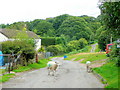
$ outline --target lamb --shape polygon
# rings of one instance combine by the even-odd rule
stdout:
[[[52,72],[52,76],[54,76],[54,72],[55,73],[58,66],[58,63],[54,61],[49,61],[47,64],[48,74],[49,76],[51,71]]]
[[[88,73],[91,72],[91,67],[90,66],[91,62],[89,61],[86,62],[87,71]]]

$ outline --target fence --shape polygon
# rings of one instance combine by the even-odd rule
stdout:
[[[15,68],[17,68],[17,62],[20,57],[20,53],[19,55],[13,54],[0,54],[0,56],[4,56],[4,65],[0,68],[6,68],[4,69],[8,70],[9,74],[10,72],[11,71]]]

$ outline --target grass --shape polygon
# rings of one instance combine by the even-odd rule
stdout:
[[[15,76],[15,74],[6,74],[2,76],[0,76],[0,83],[8,81],[9,79]]]
[[[82,54],[77,54],[69,55],[68,58],[64,59],[66,60],[70,60],[75,59],[75,61],[77,61],[83,59],[85,59],[80,63],[86,63],[86,61],[92,61],[90,62],[98,60],[107,59],[108,57],[107,58],[105,53],[80,53]]]
[[[100,49],[97,44],[96,47],[95,52],[99,52],[100,50]]]
[[[119,75],[118,71],[120,68],[120,67],[118,67],[112,62],[110,62],[100,67],[94,68],[93,70],[99,74],[107,81],[108,85],[104,87],[107,88],[118,88],[118,76],[120,76],[120,73]]]
[[[13,70],[15,72],[22,72],[27,71],[33,69],[37,69],[41,68],[46,67],[48,61],[51,61],[46,59],[41,59],[41,61],[40,59],[38,63],[30,64],[27,66],[21,66],[17,69]]]
[[[88,52],[90,52],[91,48],[91,46],[87,46],[82,49],[75,51],[71,51],[73,52],[68,53],[68,55],[71,54],[69,55],[74,54],[81,53],[85,52],[83,53]]]
[[[6,72],[4,69],[0,69],[0,74],[2,74]]]

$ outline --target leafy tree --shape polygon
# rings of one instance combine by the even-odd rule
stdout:
[[[119,12],[120,8],[120,2],[105,2],[101,4],[100,7],[101,11],[102,21],[105,26],[105,28],[109,31],[107,32],[114,35],[114,37],[119,38],[120,32],[120,10]]]
[[[37,30],[37,34],[41,36],[43,36],[45,34],[49,35],[49,36],[54,36],[55,35],[53,26],[52,25],[52,24],[46,21],[42,21],[40,22],[33,28]],[[50,33],[50,35],[48,34]]]
[[[67,51],[70,52],[78,50],[79,49],[78,45],[79,47],[79,41],[77,40],[72,40],[74,41],[70,41],[67,45]]]
[[[58,16],[54,18],[53,26],[56,31],[59,27],[60,27],[64,20],[65,20],[70,16],[68,14],[64,14],[59,16]]]
[[[64,47],[63,49],[62,45],[53,45],[49,46],[45,49],[49,52],[51,52],[55,55],[58,55],[63,53],[64,51]]]
[[[74,35],[75,37],[76,35],[76,38],[77,40],[81,38],[86,38],[84,39],[90,40],[90,36],[92,33],[91,29],[88,27],[87,26],[88,24],[83,18],[79,17],[70,17],[66,19],[62,24],[58,30],[58,35],[62,34],[67,35],[69,35],[72,39]]]
[[[88,43],[86,39],[85,38],[81,38],[80,40],[79,38],[79,48],[81,49],[85,47],[87,44],[88,46]]]

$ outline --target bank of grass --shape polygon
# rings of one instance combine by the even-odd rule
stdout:
[[[120,77],[120,73],[118,73],[118,70],[120,70],[120,67],[118,67],[113,63],[115,62],[110,62],[100,67],[94,68],[93,70],[97,73],[101,75],[107,82],[108,85],[104,87],[107,88],[118,88],[118,77]],[[119,86],[119,88],[120,88],[120,87]]]
[[[6,70],[4,69],[0,69],[0,74],[2,74],[6,72]]]
[[[67,56],[69,57],[64,60],[70,60],[74,59],[74,61],[78,61],[82,59],[84,60],[80,63],[86,63],[86,61],[92,61],[90,62],[98,60],[106,59],[109,58],[105,56],[107,55],[103,52],[99,53],[82,53],[70,55]]]
[[[8,81],[9,79],[15,76],[16,75],[12,73],[10,74],[6,74],[2,76],[0,76],[0,83]]]
[[[91,46],[88,46],[84,47],[84,48],[79,50],[73,51],[67,54],[68,55],[80,53],[84,53],[83,52],[85,53],[90,52],[90,51],[92,47]]]
[[[37,69],[41,68],[46,67],[48,61],[51,61],[47,59],[42,59],[38,61],[38,63],[29,64],[28,66],[19,66],[18,69],[12,70],[17,73],[18,72],[22,72],[27,71],[33,69]]]

